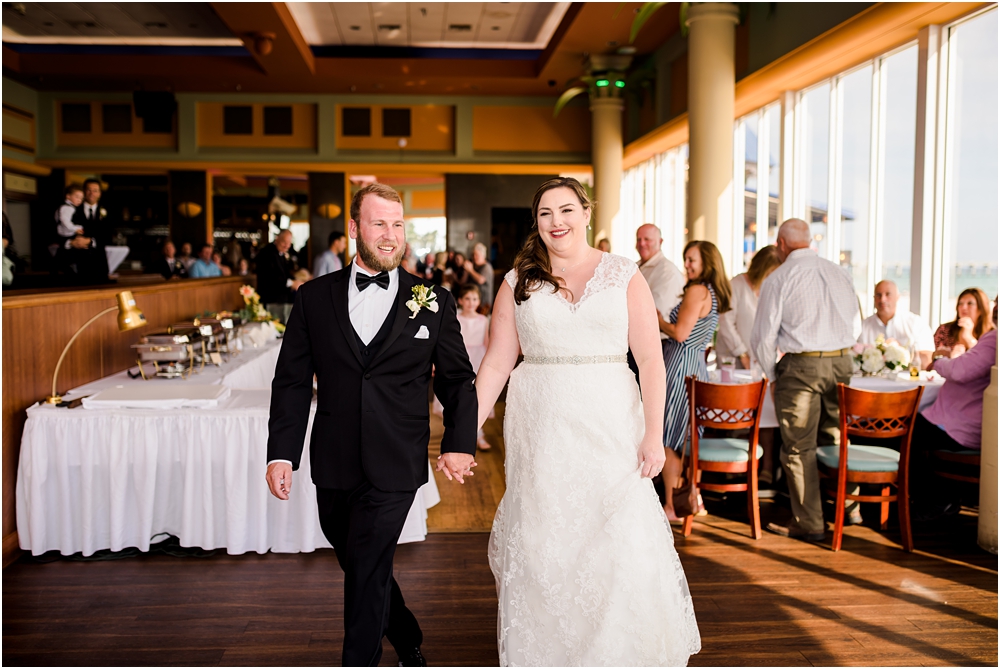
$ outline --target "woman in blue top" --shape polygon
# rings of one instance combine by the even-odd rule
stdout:
[[[667,389],[663,439],[666,450],[666,461],[662,472],[666,499],[664,509],[669,519],[675,519],[673,493],[680,477],[689,420],[689,410],[685,378],[692,375],[703,381],[708,380],[705,358],[705,352],[715,333],[719,314],[729,311],[731,291],[721,255],[715,245],[707,241],[690,241],[684,249],[684,266],[688,281],[684,289],[682,300],[671,312],[666,321],[660,313],[660,330],[668,336],[665,358]],[[691,499],[692,507],[696,508],[696,499]],[[692,497],[697,494],[692,485]]]

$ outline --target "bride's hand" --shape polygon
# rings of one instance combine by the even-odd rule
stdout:
[[[658,475],[663,468],[665,461],[665,449],[658,435],[650,437],[645,437],[640,445],[638,457],[641,470],[641,476],[644,478],[652,478]]]

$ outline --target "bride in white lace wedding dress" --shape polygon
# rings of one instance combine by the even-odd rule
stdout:
[[[498,645],[501,666],[685,665],[690,655],[700,650],[700,639],[685,576],[673,544],[673,536],[650,480],[663,467],[662,427],[665,379],[652,296],[633,261],[591,249],[585,242],[591,207],[585,192],[573,179],[559,178],[540,186],[533,207],[537,228],[502,286],[494,310],[491,344],[477,379],[481,424],[509,376],[504,432],[507,488],[494,521],[488,557],[497,582],[499,604]],[[637,359],[646,409],[625,358],[630,347]],[[514,369],[519,352],[525,361]],[[519,286],[518,269],[526,276]]]

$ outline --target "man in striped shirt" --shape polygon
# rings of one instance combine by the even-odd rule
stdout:
[[[820,257],[809,248],[811,236],[808,224],[799,219],[788,219],[779,228],[777,250],[784,263],[763,282],[751,339],[751,347],[759,364],[773,384],[774,400],[782,437],[781,461],[787,478],[794,521],[787,526],[770,523],[766,529],[780,535],[820,542],[825,536],[816,454],[817,445],[839,444],[839,417],[837,383],[848,383],[853,370],[851,347],[857,339],[853,324],[859,306],[849,275],[837,265]],[[779,349],[785,355],[775,363]],[[858,520],[856,512],[851,519]]]

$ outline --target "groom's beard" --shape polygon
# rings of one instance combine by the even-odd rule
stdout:
[[[373,249],[367,245],[359,234],[356,239],[358,254],[364,263],[368,268],[377,272],[386,271],[393,271],[400,265],[405,248],[405,244],[398,247],[392,257],[387,259],[381,256]]]

